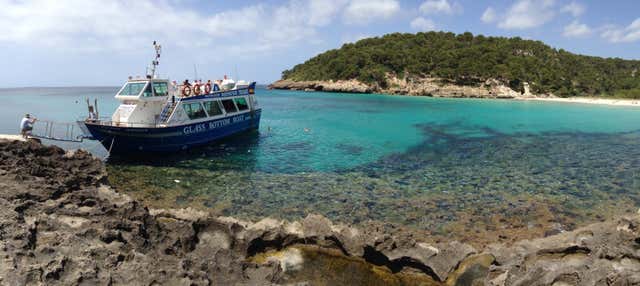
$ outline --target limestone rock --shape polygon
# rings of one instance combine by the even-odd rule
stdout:
[[[355,93],[379,93],[422,96],[441,97],[468,98],[494,98],[505,99],[539,97],[553,97],[553,94],[533,94],[530,90],[529,83],[523,83],[523,91],[515,91],[499,80],[491,79],[475,84],[462,84],[434,77],[423,77],[399,78],[395,75],[387,74],[387,88],[380,88],[379,86],[363,83],[355,79],[350,80],[328,81],[303,81],[279,80],[268,86],[272,89],[282,89],[312,91],[338,92]]]

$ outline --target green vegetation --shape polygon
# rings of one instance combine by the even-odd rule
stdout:
[[[615,58],[603,58],[573,54],[562,49],[557,50],[539,41],[525,40],[518,38],[512,38],[476,36],[470,33],[459,34],[440,32],[408,34],[396,33],[343,45],[340,49],[331,50],[317,56],[282,73],[282,78],[296,81],[315,80],[338,80],[355,79],[384,88],[387,87],[387,75],[411,78],[431,76],[453,81],[459,84],[474,85],[491,78],[499,79],[516,90],[522,90],[524,81],[530,83],[532,92],[539,93],[551,92],[559,96],[610,96],[630,98],[640,98],[640,61]]]

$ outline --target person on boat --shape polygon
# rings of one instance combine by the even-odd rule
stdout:
[[[193,87],[193,94],[196,95],[196,96],[201,94],[201,87],[200,82],[199,80],[195,80],[195,83]]]
[[[191,84],[188,79],[185,79],[182,84],[181,93],[183,97],[187,97],[191,95],[193,91],[191,85]]]
[[[207,94],[211,93],[213,85],[211,80],[207,80],[206,84],[204,86],[204,93]]]
[[[89,113],[88,118],[87,120],[92,122],[97,120],[97,116],[94,110],[94,108],[93,106],[89,106]]]
[[[33,125],[36,121],[38,119],[30,117],[30,114],[25,114],[24,118],[22,120],[20,125],[21,131],[21,135],[25,138],[26,138],[31,135],[31,131],[33,130]]]

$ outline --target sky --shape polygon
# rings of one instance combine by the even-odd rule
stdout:
[[[119,86],[130,76],[143,76],[154,55],[152,43],[156,39],[162,46],[159,74],[179,81],[193,77],[196,70],[200,78],[220,79],[224,74],[259,83],[269,83],[280,78],[281,72],[320,53],[366,37],[373,37],[395,32],[446,31],[457,33],[469,32],[491,36],[504,36],[540,40],[556,48],[587,55],[640,59],[640,0],[344,0],[218,1],[194,0],[0,0],[0,87],[53,86]]]

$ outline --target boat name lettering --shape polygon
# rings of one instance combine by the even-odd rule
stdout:
[[[203,123],[184,127],[183,132],[186,135],[199,133],[218,128],[234,123],[237,123],[245,120],[244,114],[243,115],[235,116],[231,118],[227,118],[220,120],[207,123],[209,124]]]
[[[220,93],[216,93],[205,95],[205,98],[214,97],[228,97],[242,95],[247,95],[249,94],[248,89],[242,89],[240,90],[236,90],[228,91]]]
[[[183,129],[183,133],[187,135],[189,134],[193,134],[203,132],[207,130],[207,128],[206,124],[195,124],[197,125],[187,126]]]

